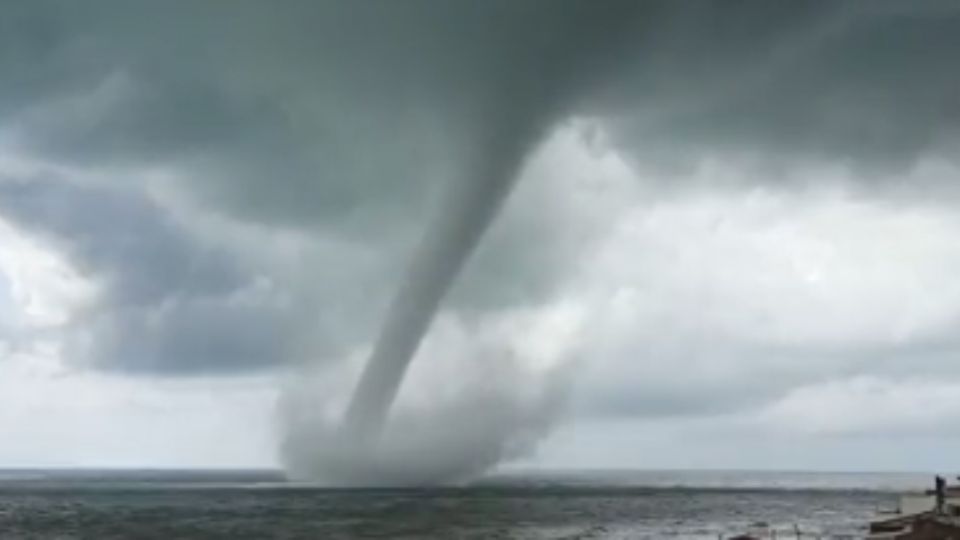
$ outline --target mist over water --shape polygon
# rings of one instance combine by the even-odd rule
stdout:
[[[537,366],[493,340],[474,336],[471,330],[442,317],[406,375],[404,388],[390,410],[390,418],[372,438],[362,441],[353,434],[344,434],[343,415],[349,395],[338,390],[354,381],[367,356],[359,354],[348,370],[328,367],[298,377],[285,393],[284,410],[287,431],[283,451],[287,473],[294,479],[327,485],[391,486],[455,483],[475,477],[500,461],[527,455],[556,422],[563,409],[571,366],[562,362],[552,366]]]

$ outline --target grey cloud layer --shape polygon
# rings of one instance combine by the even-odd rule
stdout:
[[[6,178],[0,184],[0,208],[3,215],[64,253],[80,272],[95,279],[102,289],[97,305],[89,306],[75,317],[79,328],[67,354],[94,362],[100,367],[145,371],[169,370],[189,372],[231,371],[274,362],[290,353],[283,348],[292,341],[293,320],[269,297],[259,298],[255,278],[231,254],[194,238],[155,204],[139,194],[73,184],[62,179],[32,178],[27,180]]]
[[[679,18],[690,23],[689,31],[675,34],[676,25],[665,25],[663,42],[650,48],[652,58],[636,55],[636,76],[610,83],[625,103],[640,106],[617,120],[633,146],[643,154],[644,144],[674,152],[733,150],[757,154],[773,153],[774,158],[797,157],[846,160],[856,165],[888,167],[909,162],[927,151],[956,150],[960,112],[955,97],[960,86],[960,76],[946,67],[960,48],[956,30],[960,20],[958,9],[934,9],[932,4],[833,2],[811,9],[809,2],[789,9],[777,4],[739,14],[721,4],[699,4],[700,10],[677,9]]]
[[[87,2],[40,1],[10,5],[0,25],[0,113],[0,143],[26,156],[85,172],[110,168],[101,185],[79,184],[69,177],[4,180],[0,187],[2,216],[58,244],[76,265],[106,285],[106,293],[79,332],[86,356],[95,364],[118,369],[174,373],[259,367],[356,346],[370,337],[380,309],[406,263],[404,257],[443,183],[455,180],[494,126],[507,119],[532,117],[544,132],[574,116],[596,116],[611,135],[611,145],[640,162],[696,163],[706,153],[745,151],[776,163],[809,160],[847,162],[871,171],[903,170],[927,154],[955,159],[960,72],[951,68],[960,49],[960,10],[940,3],[766,2],[401,2]],[[508,207],[504,223],[481,250],[453,297],[455,310],[493,310],[548,299],[578,253],[554,238],[566,238],[562,223],[546,205],[524,219],[521,208]],[[205,213],[309,237],[304,254],[284,260],[278,273],[256,262],[258,246],[230,250],[198,241],[189,227],[170,221],[166,208],[138,187],[148,169],[173,172],[154,189],[188,199]],[[354,251],[322,248],[329,238]]]
[[[681,3],[583,2],[535,3],[486,2],[482,5],[421,1],[402,4],[288,2],[276,6],[239,2],[227,9],[213,2],[175,2],[157,6],[136,2],[99,2],[94,9],[63,3],[35,3],[6,19],[4,72],[13,82],[1,97],[25,147],[71,161],[187,164],[203,177],[188,187],[219,207],[257,218],[284,221],[319,220],[329,226],[353,212],[369,211],[368,220],[380,220],[389,200],[406,209],[432,184],[454,174],[490,126],[539,108],[549,123],[577,113],[607,115],[622,135],[620,143],[646,157],[650,150],[683,153],[727,149],[871,161],[903,160],[956,141],[960,79],[948,66],[959,47],[957,9],[928,9],[922,1],[909,10],[892,3],[815,2],[799,4],[688,2]]]

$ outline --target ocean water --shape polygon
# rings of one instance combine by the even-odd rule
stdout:
[[[0,539],[243,539],[247,538],[320,539],[378,538],[433,539],[642,539],[665,538],[714,539],[751,531],[795,539],[797,529],[807,538],[862,538],[867,522],[881,510],[893,508],[900,492],[925,488],[930,479],[926,475],[723,472],[668,472],[638,471],[503,473],[462,486],[442,488],[336,490],[286,483],[279,474],[268,471],[0,471]]]

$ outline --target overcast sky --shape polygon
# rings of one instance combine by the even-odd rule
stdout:
[[[400,395],[409,403],[445,403],[435,396],[488,377],[509,378],[519,401],[561,387],[537,451],[519,462],[540,467],[956,469],[960,443],[960,75],[960,6],[949,1],[859,2],[384,1],[36,1],[5,4],[0,22],[0,466],[277,466],[279,412],[305,390],[345,400],[419,239],[448,186],[484,153],[483,144],[521,125],[532,142],[513,191],[437,315]],[[510,371],[484,368],[485,352],[509,353]]]

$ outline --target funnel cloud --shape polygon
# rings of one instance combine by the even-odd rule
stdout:
[[[395,298],[390,306],[379,338],[363,373],[344,419],[346,436],[362,440],[377,437],[402,380],[407,367],[445,294],[474,249],[510,191],[530,142],[526,137],[521,137],[518,127],[505,125],[497,141],[491,141],[467,179],[443,202],[440,215],[429,227]]]

